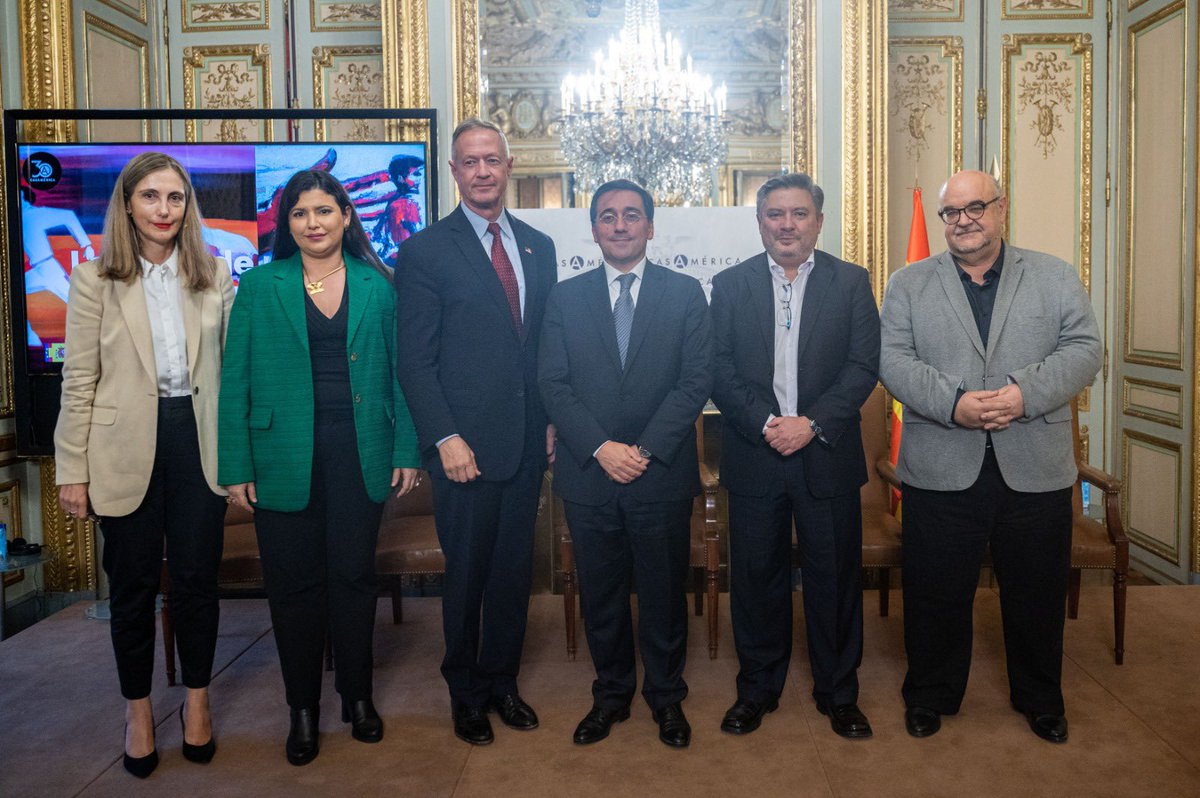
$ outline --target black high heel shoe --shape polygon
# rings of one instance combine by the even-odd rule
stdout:
[[[291,724],[285,747],[286,756],[289,763],[296,766],[301,766],[313,761],[319,752],[319,706],[315,707],[290,710]]]
[[[375,743],[381,741],[383,737],[383,723],[370,699],[364,699],[350,702],[343,700],[342,705],[342,722],[352,723],[352,738],[367,743]]]
[[[140,779],[144,779],[151,775],[160,763],[156,747],[150,754],[140,757],[131,757],[128,753],[124,753],[123,764],[125,770],[132,775]],[[128,723],[124,727],[127,734]]]
[[[184,715],[186,701],[180,705],[179,713],[181,728],[184,738],[182,744],[182,752],[185,758],[192,762],[204,764],[208,763],[212,760],[216,750],[215,735],[211,735],[209,741],[200,745],[189,744],[186,740],[186,725]]]

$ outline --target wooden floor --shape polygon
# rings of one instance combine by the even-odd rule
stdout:
[[[779,709],[752,736],[736,737],[719,732],[720,717],[735,697],[736,664],[725,601],[719,658],[707,658],[703,619],[693,617],[687,672],[691,693],[684,705],[695,732],[690,749],[672,750],[659,743],[649,712],[641,701],[607,741],[585,748],[571,744],[573,727],[590,706],[591,666],[584,646],[576,663],[565,660],[561,598],[547,595],[533,598],[521,683],[523,695],[540,713],[541,728],[522,734],[497,725],[495,744],[476,749],[453,737],[448,700],[438,669],[442,651],[439,599],[407,599],[404,625],[392,626],[386,606],[381,604],[376,632],[376,702],[386,722],[386,739],[378,745],[358,744],[339,721],[331,674],[326,680],[320,757],[307,767],[293,768],[282,756],[288,720],[265,601],[225,602],[212,692],[219,750],[213,763],[203,767],[182,759],[177,715],[184,688],[167,688],[159,677],[154,691],[161,765],[148,781],[137,781],[121,768],[123,718],[106,624],[87,620],[78,604],[0,643],[0,796],[422,796],[1059,796],[1198,796],[1200,787],[1200,587],[1131,587],[1125,665],[1112,663],[1111,593],[1106,587],[1084,587],[1079,620],[1067,622],[1064,682],[1072,739],[1060,747],[1036,739],[1008,704],[997,594],[983,587],[975,604],[975,664],[963,709],[934,737],[917,741],[904,732],[899,686],[903,676],[902,603],[894,590],[891,618],[880,618],[869,593],[860,705],[874,723],[874,739],[848,742],[834,735],[813,704],[798,594],[796,647],[791,674]]]

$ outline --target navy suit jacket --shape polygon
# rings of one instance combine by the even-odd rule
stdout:
[[[609,291],[603,267],[555,285],[551,292],[546,313],[539,364],[541,394],[551,421],[556,425],[559,445],[554,470],[554,489],[567,501],[596,506],[610,501],[618,487],[605,473],[592,453],[607,440],[645,447],[653,456],[647,470],[628,487],[634,496],[646,501],[685,499],[700,493],[694,424],[709,396],[712,385],[710,327],[706,300],[697,280],[647,262],[636,303],[625,369],[621,366]]]
[[[538,345],[547,296],[556,278],[555,246],[550,238],[509,214],[526,282],[522,333],[518,336],[504,290],[490,259],[460,207],[449,216],[406,240],[400,247],[394,276],[397,293],[398,377],[412,415],[425,468],[436,474],[443,474],[436,446],[439,440],[456,433],[472,448],[483,481],[503,481],[512,477],[524,460],[545,465],[546,416],[538,394],[536,377]]]
[[[825,442],[815,439],[794,456],[801,456],[808,488],[815,497],[827,498],[857,490],[868,480],[860,431],[860,408],[876,385],[880,350],[880,320],[866,270],[817,250],[807,283],[799,323],[797,411],[820,424]],[[714,276],[711,307],[714,341],[714,377],[713,398],[723,415],[720,481],[731,492],[760,497],[766,489],[763,477],[783,459],[765,440],[761,430],[769,415],[781,413],[774,392],[774,341],[778,303],[764,252]]]

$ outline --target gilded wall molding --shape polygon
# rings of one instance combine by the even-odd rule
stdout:
[[[1130,493],[1122,504],[1123,523],[1130,539],[1138,546],[1153,553],[1174,565],[1182,565],[1180,551],[1182,517],[1179,513],[1179,506],[1183,484],[1182,479],[1182,465],[1183,461],[1182,444],[1126,428],[1123,431],[1123,445],[1122,460],[1125,470],[1125,484]],[[1174,545],[1169,545],[1140,531],[1130,524],[1130,508],[1133,491],[1133,477],[1130,472],[1130,453],[1133,446],[1133,442],[1139,443],[1143,449],[1174,457],[1175,469],[1173,490],[1176,514],[1176,526],[1174,530]]]
[[[183,75],[185,108],[192,109],[229,110],[272,107],[269,44],[260,44],[197,46],[185,47],[183,51],[184,70]],[[246,140],[247,136],[239,129],[236,118],[219,121],[216,141],[231,142]],[[185,125],[185,139],[189,142],[199,141],[196,120],[186,120]],[[273,141],[273,130],[269,123],[256,120],[253,124],[258,125],[264,141]],[[215,62],[217,69],[198,76]]]
[[[384,79],[382,63],[383,47],[375,45],[313,47],[313,88],[314,108],[383,108]],[[355,119],[351,120],[334,120],[316,119],[314,123],[314,139],[323,142],[332,131],[334,139],[353,141],[379,141],[385,128],[382,120]]]
[[[877,302],[881,301],[887,273],[887,218],[886,197],[887,175],[887,10],[882,4],[842,0],[843,88],[843,116],[842,125],[843,171],[842,258],[862,265],[869,270]]]
[[[383,68],[384,72],[384,105],[390,108],[428,108],[430,101],[429,42],[426,0],[390,0],[382,5]]]
[[[1039,140],[1045,158],[1053,150],[1051,144],[1057,110],[1048,100],[1045,105],[1037,106],[1041,98],[1028,95],[1014,98],[1012,88],[1014,61],[1024,53],[1026,48],[1049,47],[1070,47],[1070,54],[1080,57],[1078,86],[1080,102],[1079,109],[1080,173],[1079,192],[1079,250],[1077,267],[1084,287],[1090,295],[1092,252],[1092,164],[1093,119],[1092,110],[1093,86],[1092,38],[1090,34],[1005,34],[1002,41],[1002,119],[1000,138],[1002,181],[1007,190],[1011,190],[1010,179],[1013,172],[1013,145],[1009,131],[1010,123],[1015,124],[1014,100],[1035,104],[1039,111]],[[1034,72],[1045,73],[1059,67],[1045,59],[1036,61]],[[1054,84],[1050,75],[1051,91],[1066,91],[1066,87]]]
[[[66,518],[59,505],[55,474],[55,460],[50,457],[40,458],[41,502],[44,544],[53,548],[57,556],[44,566],[46,590],[50,592],[71,592],[87,590],[96,591],[98,584],[95,551],[95,525],[90,521]]]
[[[14,415],[12,373],[12,350],[11,313],[9,281],[8,245],[0,246],[0,327],[0,408],[0,418],[7,418]],[[6,196],[7,192],[0,189],[0,242],[8,242]],[[0,159],[0,181],[7,186],[7,159]],[[4,95],[3,64],[0,62],[0,107],[4,107]],[[0,152],[5,152],[5,143],[2,129],[0,132]],[[6,464],[0,461],[0,467]]]
[[[1184,14],[1185,36],[1187,24],[1186,14],[1187,0],[1176,0],[1128,27],[1126,50],[1125,143],[1125,170],[1129,198],[1125,204],[1123,262],[1125,287],[1123,345],[1124,362],[1166,368],[1182,371],[1183,367],[1183,354],[1184,333],[1181,325],[1177,354],[1159,354],[1135,351],[1133,347],[1132,311],[1134,282],[1133,244],[1134,240],[1134,215],[1137,198],[1135,190],[1135,149],[1138,142],[1135,129],[1135,104],[1137,81],[1137,39],[1139,34],[1177,14]],[[1180,96],[1181,112],[1186,117],[1186,100]],[[1185,160],[1186,150],[1180,147],[1181,162]],[[1180,318],[1182,318],[1182,290],[1180,296]],[[1185,228],[1179,233],[1186,238]],[[1185,226],[1187,220],[1182,216]]]
[[[377,30],[384,12],[382,6],[385,0],[309,0],[310,16],[310,28],[313,32],[332,31]]]
[[[72,0],[19,0],[18,20],[21,42],[21,66],[22,106],[31,109],[68,109],[76,107],[74,75],[73,27],[71,18]],[[48,141],[67,141],[75,139],[75,126],[73,122],[49,120],[41,122],[27,122],[25,129],[27,138]]]
[[[458,0],[452,4],[452,61],[455,71],[453,86],[452,106],[454,115],[449,121],[451,129],[465,119],[480,115],[482,109],[480,97],[481,65],[479,22],[479,6],[477,0]]]
[[[214,31],[255,30],[265,30],[270,28],[270,0],[179,0],[181,7],[181,31],[190,33]]]
[[[24,536],[24,531],[22,526],[21,499],[21,480],[8,480],[0,483],[0,520],[6,524],[8,530],[2,534],[9,540]],[[23,570],[2,574],[3,585],[8,586],[23,581],[25,574]]]
[[[949,86],[951,123],[951,175],[962,169],[964,140],[963,136],[964,52],[963,40],[961,36],[940,36],[938,37],[892,37],[888,39],[889,47],[940,47],[940,56],[951,61],[954,74]],[[890,91],[891,99],[895,99],[895,93]]]
[[[144,25],[148,23],[147,0],[98,0],[104,5],[119,11],[133,19],[137,22]]]
[[[917,22],[961,22],[964,18],[964,0],[887,0],[888,14],[893,21],[902,23]]]
[[[1124,377],[1122,388],[1122,412],[1126,415],[1181,429],[1183,425],[1183,416],[1178,412],[1173,413],[1163,409],[1141,404],[1133,397],[1133,392],[1138,389],[1174,399],[1178,407],[1182,407],[1183,400],[1181,387],[1170,383],[1129,377]]]
[[[92,75],[93,65],[89,48],[87,32],[91,30],[97,30],[123,42],[138,52],[139,62],[140,96],[140,108],[150,107],[150,82],[149,45],[148,41],[134,34],[90,13],[85,13],[84,20],[83,52],[84,70],[84,94],[88,107],[105,107],[111,104],[93,102],[93,89],[95,82]],[[141,125],[143,141],[149,141],[151,126],[149,120],[143,120]],[[88,137],[90,140],[92,131],[89,123]]]
[[[1191,490],[1191,573],[1200,573],[1200,289],[1200,217],[1200,196],[1193,203],[1193,360],[1191,406],[1192,414],[1192,441],[1190,471],[1192,479]],[[1195,169],[1193,176],[1195,186],[1200,190],[1200,136],[1194,137],[1193,162]],[[1196,122],[1200,127],[1200,88],[1196,93]],[[1200,61],[1197,61],[1195,86],[1200,87]],[[1200,49],[1200,25],[1196,32],[1195,46]]]
[[[790,161],[793,171],[808,172],[811,176],[816,164],[815,141],[815,74],[814,59],[816,48],[814,17],[815,0],[789,0],[789,32],[787,52],[788,72],[788,84],[791,88],[790,103]]]
[[[1029,19],[1046,20],[1079,19],[1090,19],[1093,14],[1093,0],[1057,0],[1047,7],[1047,0],[1004,0],[1002,8],[1001,18],[1005,20],[1025,20]]]

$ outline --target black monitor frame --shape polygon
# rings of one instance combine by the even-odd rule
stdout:
[[[23,257],[19,232],[19,146],[40,143],[54,144],[71,142],[18,140],[23,124],[34,122],[155,121],[263,120],[288,122],[310,120],[367,119],[426,122],[428,131],[426,167],[427,215],[429,225],[438,220],[438,112],[434,109],[357,109],[279,109],[196,110],[158,109],[51,110],[5,109],[3,113],[5,176],[4,190],[7,203],[9,286],[10,365],[12,382],[17,455],[25,457],[53,456],[53,430],[58,414],[62,373],[38,373],[29,369],[27,347],[17,345],[25,340],[26,312],[24,298],[16,295],[16,289],[23,286]],[[275,143],[315,144],[324,142],[289,140]],[[170,144],[191,144],[168,139],[157,143]],[[79,143],[154,143],[101,141]],[[337,139],[328,143],[343,143]]]

